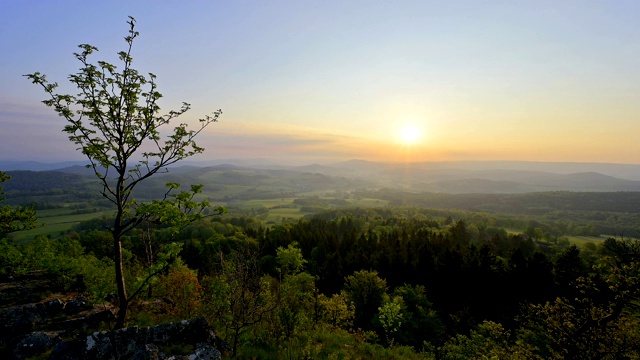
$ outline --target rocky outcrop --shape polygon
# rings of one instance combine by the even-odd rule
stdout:
[[[114,321],[111,305],[91,306],[80,293],[65,293],[43,273],[35,273],[16,279],[0,280],[0,359],[27,359],[31,358],[74,359],[221,359],[221,354],[230,350],[228,345],[219,339],[203,318],[199,318],[144,328],[133,327],[110,332],[94,332],[108,327],[104,324]]]
[[[43,323],[49,322],[58,317],[65,315],[72,315],[93,308],[87,305],[85,297],[79,297],[64,301],[60,299],[55,299],[43,302],[20,305],[5,308],[0,310],[0,336],[7,335],[12,335],[29,332],[35,327]]]
[[[37,303],[43,300],[46,294],[56,293],[64,291],[64,288],[51,279],[47,274],[41,271],[30,272],[30,273],[18,276],[6,276],[0,277],[0,308],[4,308],[27,303]]]
[[[107,310],[100,311],[88,305],[84,296],[64,299],[57,298],[36,303],[23,304],[0,309],[0,357],[12,356],[18,359],[26,358],[51,349],[60,341],[60,335],[72,336],[98,325],[103,321],[113,319],[113,314]]]
[[[39,354],[42,354],[53,348],[62,341],[58,333],[56,332],[48,332],[36,331],[25,336],[16,346],[13,353],[14,358],[20,360],[29,358]]]
[[[132,327],[110,332],[97,332],[90,335],[85,339],[58,343],[51,354],[50,359],[60,360],[67,359],[95,359],[100,360],[123,359],[167,359],[214,360],[222,358],[222,352],[228,351],[229,347],[217,337],[211,328],[203,318],[195,319],[169,323],[147,328]]]

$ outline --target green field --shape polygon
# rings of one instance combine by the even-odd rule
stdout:
[[[237,200],[225,202],[212,202],[213,206],[223,205],[229,207],[231,215],[235,212],[250,213],[258,213],[260,218],[268,225],[278,224],[285,221],[298,219],[310,213],[301,211],[301,207],[292,203],[295,198],[287,198],[264,199],[244,200]],[[37,212],[39,221],[42,226],[30,230],[20,231],[10,235],[17,242],[28,241],[37,235],[56,236],[67,231],[80,222],[110,214],[110,211],[102,211],[78,214],[79,210],[74,210],[69,207],[41,210]],[[348,201],[350,206],[369,207],[384,207],[388,202],[380,199],[364,199],[352,199]],[[243,187],[233,187],[239,193]],[[197,200],[202,200],[206,197],[200,194]]]
[[[377,199],[369,198],[362,198],[360,199],[351,199],[347,200],[352,206],[359,207],[369,208],[374,207],[384,207],[388,205],[388,201],[386,200]]]
[[[22,242],[30,240],[37,235],[56,236],[69,230],[72,226],[84,221],[100,217],[111,213],[110,211],[103,211],[79,214],[74,213],[78,210],[71,210],[64,208],[58,209],[50,209],[38,211],[38,223],[42,225],[33,229],[12,233],[11,238],[17,242]]]

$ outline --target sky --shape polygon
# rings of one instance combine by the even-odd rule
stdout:
[[[76,93],[65,79],[81,67],[72,55],[78,44],[89,43],[101,49],[93,58],[118,64],[116,53],[124,49],[128,15],[136,18],[139,35],[132,51],[135,69],[156,74],[164,112],[179,108],[183,100],[193,106],[179,121],[195,125],[198,118],[222,108],[221,121],[208,127],[197,140],[207,150],[193,160],[253,158],[278,163],[324,163],[352,159],[379,161],[443,161],[498,160],[640,163],[640,1],[481,1],[305,1],[144,1],[0,0],[0,160],[28,160],[48,162],[84,159],[62,131],[66,121],[40,102],[46,98],[44,91],[21,75],[38,71],[60,84],[60,91]]]

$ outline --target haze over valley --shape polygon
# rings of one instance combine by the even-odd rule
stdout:
[[[206,162],[186,162],[170,171],[185,176],[202,173],[206,170],[234,169],[268,173],[275,177],[288,172],[319,174],[361,181],[362,187],[383,187],[420,192],[453,193],[518,193],[552,191],[599,192],[640,191],[640,165],[595,163],[558,163],[499,161],[395,163],[385,163],[356,160],[320,165],[286,166],[263,160],[242,159],[225,159]],[[91,171],[83,168],[84,162],[42,163],[34,162],[0,161],[0,168],[6,170],[57,171],[74,173],[91,174]],[[202,176],[199,181],[216,181]]]

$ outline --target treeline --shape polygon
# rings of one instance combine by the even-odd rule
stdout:
[[[33,192],[46,191],[52,189],[85,189],[92,184],[92,178],[77,174],[54,171],[7,171],[6,173],[11,177],[11,181],[2,185],[8,194],[14,194],[23,191]]]
[[[636,205],[640,200],[640,192],[609,192],[605,193],[589,192],[547,192],[520,194],[454,194],[432,193],[411,193],[387,189],[374,191],[358,191],[358,196],[388,200],[390,206],[403,207],[407,206],[438,209],[455,209],[476,212],[484,212],[490,214],[499,226],[510,228],[524,229],[532,222],[542,224],[542,228],[551,236],[567,235],[590,236],[608,235],[636,237],[640,236],[640,208]]]
[[[13,179],[2,186],[7,194],[6,203],[14,206],[18,205],[23,206],[34,205],[35,209],[39,210],[71,207],[76,210],[108,206],[110,204],[99,193],[99,187],[92,181],[93,179],[82,175],[53,171],[42,172],[26,171],[10,171],[6,173]]]
[[[478,211],[489,211],[501,213],[531,215],[540,215],[559,210],[574,211],[591,211],[640,213],[640,209],[636,206],[640,198],[640,192],[571,192],[565,191],[541,192],[518,194],[490,194],[486,193],[464,194],[429,193],[417,193],[386,189],[371,191],[357,191],[358,196],[383,199],[390,201],[390,205],[397,206],[414,206],[434,208],[451,208]]]

